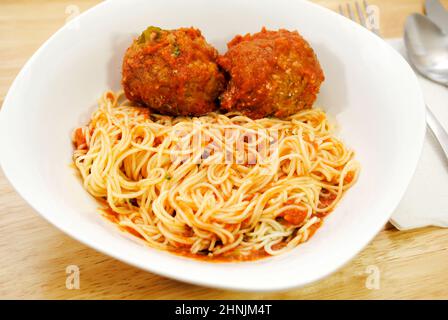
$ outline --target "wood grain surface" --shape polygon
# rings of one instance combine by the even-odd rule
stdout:
[[[405,232],[398,231],[388,226],[354,259],[339,271],[318,282],[299,289],[273,293],[245,293],[212,289],[178,282],[137,269],[95,251],[70,238],[48,223],[26,204],[12,188],[0,171],[0,299],[205,299],[389,299],[393,298],[432,299],[448,299],[448,229],[426,228]],[[0,105],[15,76],[33,52],[74,14],[85,10],[99,2],[91,0],[0,0]],[[377,5],[380,9],[382,34],[386,37],[402,36],[404,21],[410,13],[423,11],[423,0],[369,0],[369,3]],[[69,264],[80,267],[80,289],[66,289],[66,268]],[[317,0],[318,4],[337,10],[340,0]],[[448,7],[448,0],[443,1]]]

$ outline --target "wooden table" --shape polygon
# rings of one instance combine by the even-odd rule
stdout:
[[[246,293],[217,290],[178,282],[137,269],[95,251],[70,238],[49,224],[24,202],[0,172],[0,298],[64,299],[69,298],[128,299],[333,299],[448,298],[448,229],[426,228],[402,233],[388,226],[353,260],[338,272],[314,284],[299,289],[278,293]],[[39,46],[66,21],[68,17],[79,9],[81,12],[100,1],[91,0],[2,0],[0,4],[0,105],[3,100],[14,78],[26,61]],[[380,8],[382,33],[386,37],[400,37],[405,19],[411,12],[422,12],[422,0],[368,0]],[[66,288],[66,269],[67,265],[77,265],[80,269],[80,290],[70,290]],[[378,270],[380,276],[379,289],[371,288],[369,275]],[[336,10],[339,2],[335,0],[317,0],[318,3]]]

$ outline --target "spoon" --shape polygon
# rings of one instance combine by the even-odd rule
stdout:
[[[418,14],[414,14],[409,16],[406,22],[405,29],[404,40],[409,58],[412,63],[419,73],[431,80],[439,83],[448,86],[448,38],[437,25],[433,23],[430,19],[425,16]]]
[[[447,35],[448,35],[448,12],[439,0],[426,0],[425,3],[425,9],[427,17],[431,19],[436,25],[440,27],[443,32]]]
[[[428,79],[443,85],[448,86],[448,37],[444,35],[440,28],[425,16],[418,14],[414,14],[409,16],[406,22],[405,29],[404,40],[410,62],[418,72]],[[427,106],[427,124],[440,144],[448,159],[448,134]]]

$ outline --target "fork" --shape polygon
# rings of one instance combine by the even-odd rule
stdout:
[[[372,6],[367,3],[367,0],[363,0],[361,5],[357,0],[354,4],[354,6],[347,2],[344,7],[341,3],[338,8],[340,14],[350,19],[355,22],[360,24],[380,37],[381,37],[380,30],[376,21],[371,20],[378,17],[371,16],[375,13]],[[355,11],[357,16],[355,18]]]

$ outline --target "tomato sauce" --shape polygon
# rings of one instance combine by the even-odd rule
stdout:
[[[246,255],[239,254],[235,249],[216,256],[210,255],[207,252],[191,253],[188,246],[180,243],[176,248],[172,247],[167,250],[173,254],[208,262],[237,262],[252,261],[270,257],[272,256],[263,249],[255,250]],[[307,216],[307,211],[294,208],[286,210],[280,215],[281,219],[281,223],[286,223],[292,225],[299,225],[303,223]],[[104,217],[114,224],[118,224],[119,220],[119,214],[113,211],[107,204],[106,200],[99,200],[103,207],[101,211]],[[144,237],[134,229],[129,227],[119,226],[119,229],[136,237],[144,241]],[[322,219],[321,221],[312,225],[308,229],[308,241],[323,224]],[[321,197],[320,203],[326,206],[335,200],[336,196],[331,194],[326,197]],[[272,250],[279,250],[283,248],[287,245],[287,241],[283,241],[272,246]],[[331,211],[321,214],[316,214],[316,216],[323,218],[331,212]],[[289,201],[285,204],[293,204],[293,201]]]

